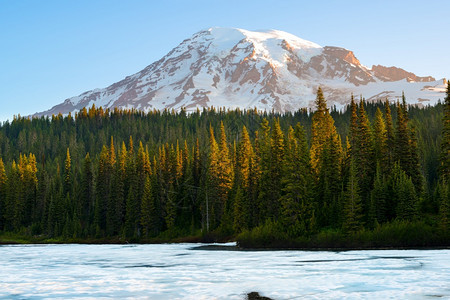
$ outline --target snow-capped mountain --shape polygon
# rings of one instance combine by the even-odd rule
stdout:
[[[146,111],[156,109],[184,109],[191,111],[204,107],[249,108],[282,112],[313,107],[317,88],[321,85],[329,104],[340,108],[349,102],[351,94],[362,95],[369,101],[388,98],[392,100],[399,98],[404,90],[408,103],[413,104],[432,105],[444,98],[445,80],[436,80],[431,77],[419,77],[414,74],[395,67],[374,66],[369,68],[361,64],[352,51],[343,48],[328,46],[323,47],[285,32],[275,30],[265,31],[253,31],[231,28],[212,28],[199,32],[184,41],[162,58],[141,71],[103,89],[96,89],[68,99],[47,111],[36,114],[38,116],[74,112],[93,104],[107,108],[134,108]]]

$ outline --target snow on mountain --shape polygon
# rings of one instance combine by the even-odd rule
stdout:
[[[262,31],[253,31],[231,28],[211,28],[199,32],[184,41],[162,58],[141,71],[103,89],[96,89],[68,99],[47,111],[35,114],[38,116],[74,112],[94,104],[106,108],[134,108],[146,111],[157,109],[184,109],[191,111],[204,107],[249,108],[281,112],[292,111],[302,108],[313,108],[316,91],[319,86],[323,89],[329,105],[335,105],[339,108],[347,104],[351,94],[362,95],[369,101],[388,98],[392,100],[399,98],[404,90],[408,103],[423,105],[432,105],[444,97],[445,87],[444,80],[436,80],[431,77],[419,77],[414,74],[395,67],[374,66],[370,69],[361,64],[352,51],[343,48],[327,46],[323,47],[285,32],[276,30]]]

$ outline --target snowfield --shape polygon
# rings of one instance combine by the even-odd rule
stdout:
[[[125,298],[136,299],[244,299],[246,294],[253,291],[274,299],[420,299],[440,297],[450,299],[450,250],[382,250],[337,252],[293,251],[225,251],[199,250],[193,249],[199,244],[164,244],[160,245],[38,245],[0,246],[0,298],[34,299],[43,298],[72,299]]]
[[[388,98],[391,101],[396,101],[404,91],[408,103],[422,105],[434,105],[439,99],[444,100],[445,87],[443,79],[435,80],[430,77],[418,77],[401,69],[380,67],[375,71],[361,64],[351,51],[344,48],[328,46],[323,47],[285,32],[276,30],[252,31],[235,28],[215,28],[199,31],[184,41],[162,58],[137,73],[107,87],[90,91],[69,99],[47,111],[35,114],[36,116],[74,113],[85,107],[90,107],[94,104],[106,108],[136,108],[144,111],[185,108],[187,112],[212,106],[217,107],[235,108],[282,112],[295,111],[301,108],[313,108],[317,88],[321,86],[330,106],[343,107],[348,104],[352,93],[358,97],[361,95],[370,101]]]

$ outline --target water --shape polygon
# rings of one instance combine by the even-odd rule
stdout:
[[[100,298],[189,299],[244,299],[246,294],[253,291],[274,299],[368,299],[413,299],[450,298],[450,250],[389,250],[329,252],[295,251],[217,251],[192,249],[196,244],[165,244],[161,245],[36,245],[0,246],[0,298],[27,299],[54,298],[66,299],[73,298],[83,299]]]

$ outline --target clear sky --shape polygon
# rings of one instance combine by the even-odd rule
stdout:
[[[71,1],[0,0],[0,120],[12,119],[12,115],[26,115],[51,108],[65,99],[95,88],[103,88],[141,70],[167,53],[185,39],[200,30],[215,26],[244,28],[249,30],[268,29],[283,30],[323,46],[339,46],[352,50],[361,63],[369,67],[375,64],[401,67],[420,76],[432,75],[438,79],[450,76],[450,5],[446,0],[394,1],[274,1],[254,0],[236,1],[232,0],[220,1],[172,0],[150,1],[81,0]]]

